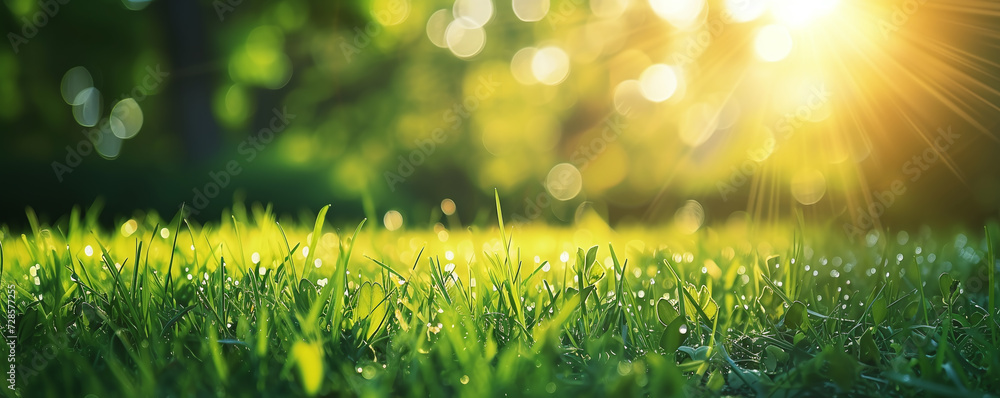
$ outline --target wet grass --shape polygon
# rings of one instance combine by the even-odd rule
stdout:
[[[623,228],[613,231],[596,221],[566,228],[496,224],[465,228],[433,223],[425,229],[388,231],[370,222],[339,230],[324,225],[325,208],[315,215],[280,220],[266,207],[237,205],[222,221],[205,223],[138,213],[110,232],[95,226],[96,211],[76,212],[50,225],[40,224],[29,210],[30,231],[2,230],[2,283],[15,286],[14,337],[17,394],[24,397],[115,396],[568,396],[574,395],[663,396],[681,395],[716,396],[980,396],[1000,390],[1000,342],[995,295],[995,255],[988,236],[978,231],[918,231],[869,234],[863,242],[850,242],[827,227],[757,228],[750,235],[745,224],[729,223],[688,235],[671,228]]]

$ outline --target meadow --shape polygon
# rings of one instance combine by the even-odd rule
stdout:
[[[489,225],[462,227],[442,217],[423,228],[388,230],[370,220],[338,229],[324,223],[329,208],[296,217],[277,217],[268,206],[237,204],[219,221],[205,223],[148,213],[121,220],[120,228],[102,230],[96,222],[97,209],[77,211],[47,226],[29,210],[30,231],[2,230],[4,313],[15,315],[3,324],[16,371],[3,394],[22,397],[205,396],[839,396],[985,396],[1000,389],[995,276],[993,247],[984,231],[930,230],[871,233],[854,243],[822,226],[797,224],[765,227],[734,220],[690,234],[671,226],[611,229],[596,218],[572,227],[504,224],[502,213]]]

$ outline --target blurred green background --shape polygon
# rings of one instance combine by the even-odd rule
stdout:
[[[511,1],[493,1],[489,22],[441,48],[445,27],[458,12],[453,1],[362,0],[358,1],[251,1],[3,0],[0,24],[8,42],[0,48],[0,223],[22,224],[27,205],[52,219],[103,197],[108,221],[143,208],[171,214],[184,202],[194,205],[194,217],[213,220],[236,199],[274,203],[279,212],[292,212],[334,202],[333,218],[345,221],[400,210],[408,226],[428,226],[438,216],[442,199],[453,199],[463,223],[483,218],[493,206],[492,190],[497,187],[511,215],[523,221],[572,222],[587,208],[613,223],[659,223],[691,212],[691,199],[705,221],[724,220],[733,212],[746,211],[763,219],[784,219],[800,208],[816,219],[850,218],[851,208],[906,175],[904,163],[929,145],[912,130],[934,131],[947,126],[966,133],[948,152],[948,167],[932,167],[882,214],[882,224],[908,226],[928,222],[978,223],[998,213],[1000,174],[996,170],[996,59],[980,59],[963,69],[979,88],[949,102],[962,104],[951,108],[932,101],[937,95],[917,90],[878,98],[882,105],[867,104],[866,130],[854,125],[812,126],[765,163],[723,195],[719,183],[731,183],[757,138],[746,120],[780,120],[783,110],[757,110],[766,92],[802,88],[778,80],[788,73],[763,69],[743,47],[758,25],[735,24],[716,35],[709,25],[684,33],[657,18],[644,1],[553,0],[542,20],[528,23],[514,13]],[[698,34],[708,31],[717,45],[697,51],[684,101],[630,105],[620,82],[637,78],[650,64],[675,60]],[[569,53],[568,73],[554,84],[523,81],[517,59],[522,48],[551,46]],[[703,142],[685,146],[674,123],[706,103],[725,114],[735,102],[742,111]],[[975,27],[996,26],[996,18],[979,15],[970,29],[949,28],[954,48],[995,58],[996,41]],[[817,203],[797,203],[789,193],[791,176],[804,167],[823,171],[826,194]],[[821,73],[834,93],[833,106],[850,109],[866,89],[832,73]],[[558,163],[572,163],[581,175],[554,182],[549,177]],[[906,116],[879,111],[905,95],[911,102]],[[813,164],[823,154],[808,148],[841,148],[835,161]],[[906,49],[910,68],[929,55]],[[824,130],[845,131],[832,144],[819,136]],[[864,61],[848,60],[839,70],[854,73]],[[924,20],[956,16],[936,11],[916,16]],[[748,76],[739,85],[726,79],[738,70]],[[945,77],[936,78],[945,87],[965,87]],[[723,2],[709,1],[706,20]],[[881,87],[872,79],[859,81],[875,92]]]

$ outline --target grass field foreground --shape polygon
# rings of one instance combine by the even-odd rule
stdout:
[[[995,297],[995,257],[987,235],[977,231],[871,233],[861,242],[850,242],[825,226],[795,226],[747,231],[747,223],[733,222],[687,235],[673,228],[612,230],[599,221],[571,228],[503,225],[464,227],[444,221],[426,229],[389,231],[366,222],[339,231],[323,224],[328,208],[301,219],[277,219],[268,207],[236,205],[221,221],[205,223],[144,213],[123,221],[114,231],[98,227],[96,210],[78,211],[51,225],[42,225],[29,210],[30,231],[2,230],[2,274],[7,322],[8,349],[15,353],[15,390],[3,389],[5,396],[37,397],[354,395],[359,396],[673,396],[688,395],[789,396],[840,395],[923,396],[928,395],[983,396],[1000,390],[1000,338]]]

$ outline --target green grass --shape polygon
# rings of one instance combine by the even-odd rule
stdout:
[[[967,231],[892,233],[854,244],[822,227],[759,228],[750,235],[740,223],[722,224],[687,236],[669,227],[610,229],[596,221],[569,228],[496,224],[468,227],[432,224],[411,230],[389,232],[370,220],[338,231],[324,224],[327,207],[316,215],[278,220],[267,207],[238,205],[219,222],[204,223],[143,213],[121,221],[121,228],[105,231],[95,224],[96,210],[76,212],[48,226],[28,212],[31,231],[2,230],[2,281],[16,286],[16,393],[23,397],[116,396],[530,396],[611,395],[866,396],[979,396],[1000,390],[1000,358],[995,299],[994,252],[985,235]]]

